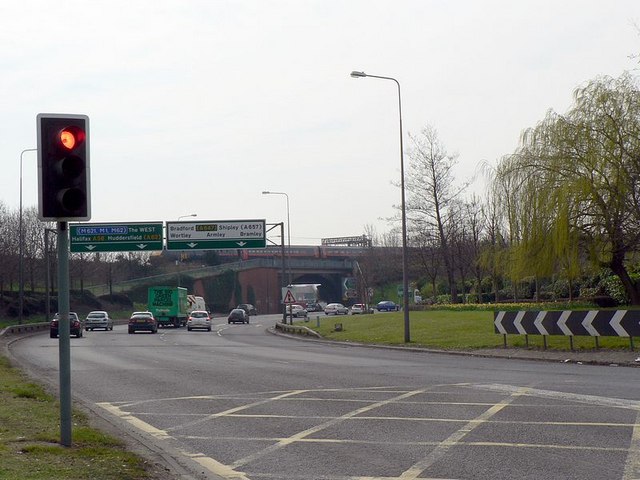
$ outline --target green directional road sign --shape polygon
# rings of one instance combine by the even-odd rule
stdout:
[[[262,248],[266,247],[266,239],[265,220],[224,220],[219,221],[175,222],[167,222],[167,250],[197,250]]]
[[[70,235],[70,251],[74,253],[144,251],[158,251],[163,249],[163,223],[158,221],[153,223],[119,223],[97,224],[86,223],[69,225]]]

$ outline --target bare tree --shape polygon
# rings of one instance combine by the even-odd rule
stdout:
[[[9,290],[13,290],[14,286],[18,284],[19,256],[19,212],[9,210],[2,204],[0,227],[0,253],[2,261],[0,269],[0,282],[3,287],[7,285]]]
[[[422,272],[427,278],[431,286],[431,294],[434,300],[438,293],[437,288],[437,280],[442,272],[442,258],[438,247],[437,232],[424,230],[416,234],[414,244],[417,251],[416,254],[418,262]]]
[[[39,220],[38,215],[38,210],[34,205],[25,209],[23,213],[23,243],[24,267],[27,274],[26,276],[29,280],[30,291],[33,292],[38,284],[42,283],[41,281],[44,277],[43,261],[44,255],[44,240],[42,235],[42,231],[44,223]]]
[[[456,226],[451,223],[455,217],[449,214],[454,202],[466,188],[466,184],[460,187],[454,185],[453,169],[457,162],[457,156],[448,154],[444,146],[439,140],[436,130],[431,127],[426,127],[417,135],[409,135],[410,142],[409,157],[410,162],[408,178],[406,182],[406,188],[408,193],[406,202],[409,221],[413,230],[418,231],[433,231],[437,232],[438,245],[443,261],[448,282],[452,303],[458,303],[458,293],[455,276],[455,257],[451,243],[451,236]]]
[[[479,197],[473,194],[469,201],[464,203],[464,220],[467,227],[467,236],[466,241],[467,245],[469,262],[468,263],[474,277],[475,285],[475,291],[478,297],[477,301],[482,304],[482,279],[484,271],[480,259],[483,237],[485,233],[485,220],[482,210],[483,206]]]

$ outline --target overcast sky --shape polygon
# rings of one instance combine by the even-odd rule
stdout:
[[[267,223],[286,221],[286,197],[261,195],[263,189],[289,194],[292,244],[316,245],[325,237],[361,235],[369,224],[380,234],[390,229],[387,219],[400,202],[399,165],[398,97],[395,82],[370,78],[351,79],[351,70],[396,78],[401,84],[404,136],[433,125],[449,153],[459,153],[458,181],[469,180],[483,161],[493,165],[516,148],[521,131],[541,120],[550,108],[562,113],[571,105],[573,89],[600,75],[615,76],[639,66],[630,56],[640,53],[640,0],[501,1],[407,0],[232,1],[148,0],[35,1],[0,2],[0,94],[3,129],[0,135],[0,202],[18,209],[20,151],[36,147],[36,116],[39,112],[88,114],[91,124],[92,222],[176,221],[179,216],[196,213],[198,220],[266,219]],[[24,207],[37,205],[37,155],[33,152],[24,153]],[[481,194],[484,187],[479,179],[472,187]]]

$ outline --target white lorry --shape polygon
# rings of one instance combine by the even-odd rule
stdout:
[[[208,311],[205,300],[202,296],[187,295],[187,300],[189,305],[188,312],[199,310]]]

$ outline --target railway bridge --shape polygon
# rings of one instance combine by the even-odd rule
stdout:
[[[267,249],[219,251],[220,265],[189,268],[184,264],[179,264],[174,272],[126,281],[111,285],[100,285],[87,288],[97,295],[102,295],[111,292],[126,292],[147,285],[163,285],[182,286],[189,285],[191,293],[202,296],[210,303],[212,284],[216,278],[230,271],[234,272],[237,283],[233,297],[228,305],[229,309],[239,303],[253,303],[260,313],[277,313],[282,310],[281,289],[288,284],[319,284],[319,299],[326,302],[343,302],[343,289],[346,279],[357,277],[356,270],[357,259],[366,253],[365,249],[356,247],[292,247],[290,254],[286,250],[283,258],[281,247],[267,247]],[[176,255],[177,260],[178,252],[162,252]]]

